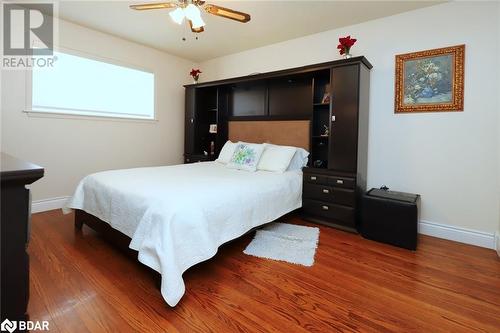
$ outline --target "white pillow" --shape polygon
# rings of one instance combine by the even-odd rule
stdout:
[[[286,171],[300,170],[304,167],[307,166],[308,161],[308,157],[310,154],[308,151],[302,148],[295,147],[291,147],[296,149],[296,151],[291,160]],[[289,147],[287,146],[282,146],[270,144],[264,144],[270,146],[285,147]]]
[[[232,157],[230,161],[226,166],[229,168],[249,171],[253,172],[257,170],[257,166],[263,152],[264,148],[263,144],[253,144],[238,142],[235,149]]]
[[[288,167],[293,157],[297,150],[298,149],[294,147],[273,145],[269,144],[264,144],[264,150],[258,165],[256,169],[261,170],[276,172],[284,172]]]
[[[308,161],[309,152],[302,148],[297,148],[295,153],[287,169],[287,171],[300,170],[307,165]]]
[[[237,143],[233,143],[229,139],[224,145],[220,152],[219,156],[216,160],[217,162],[225,164],[229,163],[233,155],[237,145]]]

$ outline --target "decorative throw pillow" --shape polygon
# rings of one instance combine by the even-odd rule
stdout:
[[[237,143],[233,143],[229,139],[224,145],[220,152],[219,156],[216,160],[217,162],[225,164],[229,163],[234,153]]]
[[[256,169],[260,170],[276,172],[284,172],[288,167],[293,157],[297,150],[295,147],[274,145],[268,144],[264,144],[264,150],[258,165]]]
[[[264,147],[262,144],[252,144],[239,142],[230,161],[227,165],[228,168],[250,171],[257,171],[257,166],[261,157]]]

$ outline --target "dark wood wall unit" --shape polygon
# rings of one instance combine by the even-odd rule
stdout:
[[[328,169],[356,173],[357,164],[358,115],[359,85],[359,65],[349,65],[340,67],[333,68],[331,72],[331,88],[333,100],[331,111],[331,125],[332,139],[329,147],[328,162]]]
[[[218,103],[217,124],[218,128],[216,138],[215,155],[215,159],[220,152],[228,137],[228,121],[229,99],[229,86],[222,86],[218,88]]]
[[[269,116],[286,117],[294,116],[299,118],[302,117],[306,118],[311,116],[312,110],[312,76],[309,75],[305,76],[297,76],[281,77],[268,80],[268,112]]]
[[[201,88],[187,87],[185,98],[186,102],[185,131],[185,161],[189,162],[201,160],[214,160],[220,151],[227,138],[227,129],[228,87],[224,86],[219,87],[215,86],[211,86]],[[217,125],[217,129],[216,134],[210,131],[211,125]]]
[[[370,70],[364,66],[359,66],[359,93],[358,116],[358,129],[357,152],[357,175],[356,173],[357,185],[360,191],[365,191],[367,187],[368,154],[368,146],[369,140],[368,136],[369,132],[369,106],[370,84]]]
[[[368,145],[370,68],[360,62],[331,67],[329,82],[323,85],[327,86],[331,95],[331,100],[327,107],[320,103],[314,105],[313,122],[314,132],[318,135],[318,129],[325,126],[325,118],[328,123],[329,129],[328,139],[322,136],[313,136],[312,153],[312,167],[304,170],[304,178],[303,207],[304,217],[313,221],[351,231],[356,231],[359,219],[360,199],[366,188]],[[321,161],[321,165],[316,169],[317,161]],[[320,89],[315,83],[315,89]]]
[[[371,65],[363,56],[342,60],[279,71],[186,86],[186,120],[192,122],[194,112],[195,127],[187,123],[185,127],[192,130],[186,134],[186,156],[195,153],[199,154],[206,150],[207,140],[202,139],[208,126],[206,110],[211,108],[217,96],[217,124],[219,129],[215,139],[217,155],[227,139],[227,121],[263,121],[288,120],[310,120],[310,155],[309,168],[304,171],[305,179],[310,186],[305,186],[303,211],[305,217],[315,221],[344,228],[352,231],[356,230],[357,201],[366,188],[367,159],[368,149],[368,117],[370,73]]]
[[[250,83],[246,82],[235,84],[230,87],[229,102],[229,115],[233,117],[260,116],[265,116],[267,113],[267,86],[265,81],[258,81]]]
[[[196,107],[195,136],[195,147],[200,148],[194,152],[200,154],[206,151],[210,156],[211,148],[211,142],[216,142],[216,133],[210,133],[210,125],[217,124],[218,120],[218,87],[206,87],[208,88],[199,89],[197,99]]]
[[[25,186],[43,177],[44,169],[36,165],[19,160],[9,155],[2,153],[0,178],[1,184],[1,221],[1,322],[5,319],[17,321],[28,320],[27,308],[29,297],[29,257],[26,251],[30,235],[30,215],[31,207],[30,192]]]
[[[197,134],[195,128],[196,103],[196,99],[197,89],[187,88],[185,91],[185,146],[184,148],[185,154],[194,154],[195,150],[195,135]]]
[[[191,87],[198,88],[214,86],[219,86],[244,82],[249,82],[262,80],[270,78],[274,78],[282,76],[304,74],[306,73],[317,72],[324,70],[328,70],[334,67],[357,63],[360,63],[369,69],[373,67],[367,59],[363,56],[344,59],[339,60],[304,66],[296,68],[280,70],[276,71],[250,75],[226,79],[212,81],[195,84],[186,85],[183,87],[187,88]]]

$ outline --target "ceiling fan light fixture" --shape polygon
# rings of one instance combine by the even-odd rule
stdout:
[[[212,4],[207,4],[205,0],[169,0],[171,1],[160,3],[156,2],[152,3],[130,5],[129,7],[134,10],[173,9],[169,14],[173,21],[179,25],[183,23],[185,18],[193,33],[200,33],[204,31],[205,22],[204,21],[201,14],[201,10],[209,14],[237,21],[241,23],[249,22],[251,18],[249,14],[231,9]]]
[[[182,24],[183,21],[185,16],[184,10],[181,8],[176,8],[175,10],[170,12],[169,15],[175,23],[180,24],[178,25]]]
[[[201,17],[202,16],[198,16],[198,17],[191,20],[192,22],[192,28],[197,29],[205,26],[205,23]]]
[[[205,26],[205,23],[201,17],[201,13],[198,7],[193,4],[190,4],[184,8],[184,13],[186,18],[192,22],[192,27],[195,29],[201,28],[201,27]]]

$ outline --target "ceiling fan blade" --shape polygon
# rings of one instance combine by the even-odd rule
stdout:
[[[154,3],[142,4],[132,5],[128,6],[132,9],[137,10],[142,10],[161,9],[165,9],[174,8],[178,6],[178,4],[174,2],[167,2],[163,3]]]
[[[187,20],[192,32],[195,33],[199,33],[204,32],[204,28],[203,26],[198,28],[193,28],[193,24],[191,20]]]
[[[215,5],[209,4],[204,7],[204,8],[206,12],[214,15],[223,17],[231,19],[240,22],[244,23],[249,22],[251,18],[249,14],[222,7]]]

